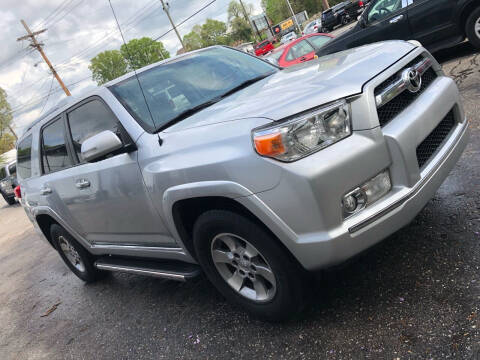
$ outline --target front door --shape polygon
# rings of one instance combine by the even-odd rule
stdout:
[[[133,142],[110,110],[100,98],[90,98],[81,103],[76,107],[66,113],[66,123],[71,152],[76,165],[69,170],[69,176],[63,184],[68,212],[80,227],[80,231],[90,243],[100,245],[168,246],[174,244],[173,239],[165,235],[165,228],[146,190],[137,161],[137,154]],[[113,154],[96,162],[88,163],[83,160],[81,154],[81,145],[87,138],[106,130],[111,130],[119,136],[126,147],[130,146],[131,150]]]
[[[375,42],[389,40],[410,40],[412,36],[409,26],[407,8],[408,4],[407,0],[377,0],[371,4],[362,16],[364,25],[363,28],[357,28],[357,31],[353,37],[349,48],[363,45]]]
[[[408,16],[414,39],[418,40],[427,48],[432,49],[435,47],[435,43],[439,43],[457,36],[461,35],[456,22],[453,20],[455,7],[458,6],[456,2],[451,0],[409,0]]]

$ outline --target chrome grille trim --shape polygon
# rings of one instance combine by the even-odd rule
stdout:
[[[408,84],[406,80],[402,78],[401,74],[397,74],[398,79],[393,82],[385,88],[378,94],[375,97],[376,105],[378,109],[383,106],[392,100],[406,90]],[[430,58],[424,58],[424,59],[411,67],[412,69],[416,70],[419,74],[421,76],[432,66],[432,62]]]

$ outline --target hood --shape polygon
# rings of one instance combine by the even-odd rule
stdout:
[[[217,103],[170,127],[164,131],[169,132],[192,127],[247,118],[265,118],[275,121],[336,100],[361,93],[364,84],[416,48],[413,44],[401,41],[389,41],[364,46],[329,55],[300,65],[283,69],[272,75],[254,84],[231,95]]]

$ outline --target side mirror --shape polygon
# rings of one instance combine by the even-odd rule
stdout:
[[[366,26],[366,21],[364,16],[361,16],[358,21],[358,23],[360,27],[361,28],[365,28]]]
[[[84,160],[88,162],[91,162],[122,148],[123,146],[122,142],[116,134],[109,130],[106,130],[95,135],[91,137],[84,141],[81,147],[81,155]]]

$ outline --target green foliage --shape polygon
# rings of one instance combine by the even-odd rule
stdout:
[[[253,37],[253,32],[251,27],[247,21],[240,17],[238,17],[233,19],[230,23],[231,29],[231,39],[234,41],[243,42],[247,42],[252,41]]]
[[[189,33],[183,37],[183,42],[187,51],[190,51],[202,48],[203,46],[201,35],[200,35],[202,27],[199,25],[195,25],[190,33]]]
[[[131,39],[128,43],[121,46],[120,50],[107,50],[96,55],[91,61],[89,68],[92,72],[92,79],[100,85],[123,75],[132,70],[140,68],[150,64],[170,57],[169,52],[165,49],[163,44],[147,37],[139,39]]]
[[[142,37],[144,38],[130,40],[127,44],[123,44],[120,49],[121,54],[127,61],[129,70],[137,69],[170,57],[169,52],[165,49],[163,44],[147,37]]]
[[[227,45],[230,40],[227,34],[227,25],[223,22],[217,20],[211,19],[207,19],[205,23],[202,27],[200,34],[202,41],[204,47],[215,45]]]
[[[0,137],[0,154],[2,154],[6,152],[15,148],[15,144],[16,140],[14,136],[8,132],[4,132]]]
[[[274,24],[277,24],[292,16],[291,13],[285,0],[262,0],[262,6],[268,17]],[[341,2],[343,0],[327,0],[329,1],[321,0],[290,0],[291,5],[294,12],[297,13],[306,10],[308,15],[311,16],[322,11],[326,8],[325,3],[332,6]]]
[[[128,72],[128,66],[126,61],[119,50],[109,50],[100,53],[95,56],[91,61],[89,68],[91,71],[93,80],[96,81],[99,86],[107,82],[123,75]]]

